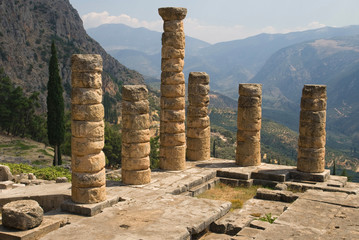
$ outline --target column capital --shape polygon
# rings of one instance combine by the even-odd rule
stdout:
[[[187,9],[186,8],[174,7],[165,7],[163,8],[159,8],[158,11],[159,15],[161,16],[164,21],[178,20],[182,20],[186,17],[187,11]]]

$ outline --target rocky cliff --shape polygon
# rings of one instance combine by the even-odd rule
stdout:
[[[105,52],[105,51],[96,41],[89,37],[83,27],[82,21],[77,12],[67,0],[0,0],[0,66],[12,80],[15,84],[24,88],[26,92],[40,91],[41,102],[45,103],[46,93],[46,87],[48,79],[48,64],[50,57],[50,51],[51,41],[54,40],[57,47],[61,74],[62,75],[64,88],[68,99],[71,90],[70,73],[70,59],[72,54],[77,53],[86,53],[100,54],[103,59],[104,68],[103,77],[103,87],[106,92],[115,99],[117,93],[120,85],[125,84],[134,84],[143,83],[143,77],[138,73],[127,68]]]

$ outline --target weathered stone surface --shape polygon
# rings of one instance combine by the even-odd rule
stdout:
[[[172,146],[168,147],[164,146],[160,149],[160,157],[171,158],[181,158],[185,159],[186,153],[186,147],[185,145],[182,145],[178,146]]]
[[[10,180],[6,181],[0,181],[0,189],[12,189],[13,187],[14,182],[13,181],[9,181]]]
[[[67,177],[57,177],[55,180],[56,183],[64,183],[68,182],[68,181]]]
[[[325,148],[300,148],[298,151],[298,157],[308,158],[312,158],[323,159],[325,156]]]
[[[161,83],[165,85],[171,85],[184,84],[185,82],[185,78],[183,73],[181,72],[168,72],[165,71],[161,73]]]
[[[209,116],[201,117],[192,117],[188,116],[187,119],[187,126],[193,128],[205,128],[209,126],[210,126],[210,120]]]
[[[238,130],[251,131],[260,131],[261,127],[261,119],[259,119],[256,121],[249,121],[246,119],[242,117],[238,116],[237,121],[237,128]]]
[[[175,171],[183,170],[186,169],[186,162],[185,155],[186,154],[178,156],[172,157],[165,156],[167,157],[160,157],[160,168],[164,170]],[[185,154],[185,151],[184,152]]]
[[[72,137],[71,142],[72,150],[72,154],[83,156],[91,154],[97,154],[101,152],[104,146],[104,140],[96,140],[94,141],[88,138],[82,138]]]
[[[102,58],[100,55],[96,54],[73,54],[71,58],[71,68],[72,72],[86,72],[93,71],[102,72],[103,67],[102,66]]]
[[[71,76],[71,83],[73,88],[87,88],[100,89],[102,86],[102,77],[101,72],[76,72],[72,71]]]
[[[101,202],[105,200],[106,200],[106,186],[104,185],[100,187],[84,188],[83,188],[72,186],[72,191],[71,198],[72,196],[72,201],[79,203],[94,203]]]
[[[178,20],[182,20],[186,17],[187,11],[187,9],[186,8],[174,7],[166,7],[164,8],[159,8],[158,11],[159,14],[165,22],[166,21]]]
[[[242,121],[245,121],[257,123],[257,122],[261,121],[262,115],[261,106],[257,106],[253,107],[250,107],[246,108],[238,107],[238,119]]]
[[[72,120],[83,121],[102,121],[104,118],[104,108],[102,104],[95,104],[91,105],[72,105]]]
[[[149,129],[137,130],[123,129],[122,132],[122,142],[125,143],[129,144],[132,143],[142,143],[149,142],[151,136],[150,131]]]
[[[247,142],[237,142],[236,155],[236,161],[237,165],[243,166],[257,166],[261,164],[260,145],[260,143],[254,143],[246,141]]]
[[[189,84],[209,84],[210,79],[208,74],[204,72],[190,72],[189,75]]]
[[[138,130],[144,130],[149,129],[150,123],[149,114],[140,114],[138,115],[123,115],[122,117],[123,129]]]
[[[304,110],[317,111],[321,111],[326,110],[327,103],[327,99],[325,98],[314,99],[310,98],[302,98],[301,101],[301,109]]]
[[[130,170],[132,171],[145,170],[149,169],[150,165],[150,159],[148,155],[147,157],[141,158],[131,158],[123,157],[121,160],[122,166],[122,170]]]
[[[162,97],[171,98],[175,98],[184,97],[185,95],[185,84],[169,85],[167,85],[161,84],[161,95]]]
[[[175,58],[182,58],[182,60],[185,56],[185,50],[183,49],[179,49],[169,46],[163,46],[161,54],[162,58],[166,59]]]
[[[191,104],[188,108],[187,113],[189,114],[186,114],[190,117],[200,118],[204,118],[204,117],[208,116],[208,107],[203,107],[191,106]]]
[[[12,175],[9,167],[4,165],[0,165],[0,181],[7,181],[12,180],[14,179],[13,175]]]
[[[71,126],[71,128],[72,136],[82,138],[103,138],[104,136],[104,121],[91,122],[87,121],[72,121]]]
[[[192,95],[208,95],[210,90],[210,88],[208,84],[203,84],[193,83],[188,85],[188,93]],[[189,100],[190,102],[190,99]]]
[[[193,138],[187,137],[187,149],[195,150],[206,149],[210,149],[211,146],[210,142],[210,138]]]
[[[300,114],[300,122],[306,122],[313,123],[311,122],[318,123],[322,123],[326,122],[326,111],[301,111]]]
[[[299,136],[298,145],[299,147],[308,148],[324,148],[326,143],[326,136],[325,134],[319,137],[313,137]]]
[[[184,132],[182,133],[177,133],[173,134],[169,133],[161,133],[160,136],[160,142],[161,142],[163,146],[182,146],[186,144],[186,136]]]
[[[161,121],[172,121],[177,122],[184,121],[185,119],[185,110],[170,110],[162,109],[161,112]]]
[[[124,115],[128,114],[131,115],[144,114],[149,113],[149,101],[147,100],[143,100],[134,102],[126,101],[122,101],[122,114]]]
[[[192,138],[206,138],[210,137],[210,127],[202,128],[192,128],[188,127],[187,130],[187,137]]]
[[[5,204],[2,209],[2,225],[8,227],[23,230],[27,230],[36,227],[40,225],[43,219],[43,210],[37,202],[33,200],[18,200],[20,201],[15,201]]]
[[[187,148],[186,155],[187,160],[195,161],[208,160],[210,159],[210,148],[202,148],[195,150]]]
[[[101,88],[97,89],[93,88],[72,88],[71,103],[74,104],[98,104],[102,102],[102,90]]]
[[[325,131],[326,123],[324,122],[300,122],[299,127],[299,132],[300,136],[315,137],[321,137],[321,136],[326,134],[326,129]]]
[[[134,171],[126,170],[123,169],[122,172],[122,182],[125,184],[135,185],[139,185],[146,184],[151,182],[151,171],[150,169]]]
[[[144,85],[124,85],[122,88],[122,99],[128,101],[132,102],[146,100],[148,99],[148,90],[146,86]]]
[[[72,155],[71,165],[72,171],[79,172],[85,172],[89,173],[93,172],[97,172],[101,170],[105,167],[106,162],[105,158],[105,154],[101,151],[100,153],[95,154],[91,154],[83,156]]]
[[[261,97],[254,96],[240,96],[238,100],[238,107],[241,108],[246,108],[251,107],[249,108],[256,107],[260,107],[262,102],[262,101]]]
[[[304,85],[302,92],[302,97],[305,98],[312,98],[316,99],[325,98],[327,97],[326,90],[326,85],[313,85],[307,84],[309,85]]]
[[[260,131],[253,131],[241,130],[237,130],[237,141],[239,142],[243,142],[247,141],[253,143],[259,143],[260,141]]]
[[[161,65],[161,69],[162,71],[177,72],[181,72],[183,70],[184,64],[184,60],[181,58],[176,58],[168,59],[162,58]]]
[[[167,46],[173,47],[179,49],[184,49],[185,47],[185,35],[183,31],[178,31],[176,32],[164,32],[162,35],[162,45]]]
[[[148,142],[144,142],[146,143],[139,143],[129,144],[123,143],[122,146],[122,155],[123,157],[134,158],[143,158],[148,156],[150,152],[150,143]]]
[[[177,110],[183,110],[185,107],[185,97],[177,97],[173,98],[161,97],[160,103],[161,101],[161,107],[162,109]]]
[[[182,121],[178,122],[166,122],[166,124],[162,124],[160,127],[160,133],[169,133],[173,134],[180,133],[185,133],[185,123]]]
[[[188,97],[189,101],[190,101],[192,106],[204,107],[209,105],[210,97],[207,95],[199,95],[189,94]]]
[[[299,195],[300,194],[296,194],[290,191],[277,190],[273,190],[264,188],[261,188],[257,189],[256,198],[259,199],[274,201],[278,201],[291,203],[298,199]]]
[[[261,97],[262,95],[262,84],[244,83],[239,85],[239,95],[242,96],[257,97]]]
[[[323,156],[323,158],[307,157],[309,158],[302,157],[298,157],[297,166],[298,171],[300,171],[308,173],[320,173],[324,171],[325,167],[325,160]]]
[[[106,175],[105,168],[103,168],[103,169],[97,172],[93,172],[89,173],[85,172],[72,172],[72,185],[76,187],[86,188],[91,187],[100,187],[106,184]]]
[[[182,33],[184,29],[183,25],[183,21],[179,20],[174,20],[170,21],[165,21],[163,27],[164,31],[167,32],[175,32],[182,31]]]

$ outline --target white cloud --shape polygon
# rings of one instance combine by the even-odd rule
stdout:
[[[208,25],[201,23],[198,19],[190,18],[186,18],[184,21],[185,31],[186,35],[206,41],[210,43],[214,43],[239,39],[243,39],[255,35],[262,33],[268,33],[272,34],[277,33],[286,33],[298,31],[302,31],[319,28],[327,26],[316,21],[311,22],[305,26],[279,29],[273,26],[268,26],[258,29],[250,29],[243,25],[224,26],[220,25]],[[92,12],[82,16],[85,28],[91,28],[110,23],[122,23],[134,28],[143,27],[152,30],[162,32],[163,20],[151,21],[143,21],[125,14],[122,14],[118,16],[112,16],[106,11],[98,13],[96,12]]]

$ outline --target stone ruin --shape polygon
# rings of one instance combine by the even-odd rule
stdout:
[[[164,21],[164,32],[162,36],[161,93],[160,148],[160,168],[167,170],[184,170],[186,166],[186,159],[194,161],[210,159],[210,120],[208,115],[209,93],[209,75],[203,72],[191,72],[189,76],[188,89],[187,136],[185,126],[185,81],[183,72],[185,40],[182,21],[185,17],[187,12],[186,8],[160,8],[159,13]],[[102,103],[102,82],[101,78],[102,66],[102,58],[98,55],[83,55],[77,54],[72,57],[72,169],[73,173],[72,186],[72,201],[79,203],[94,203],[106,200],[105,156],[102,150],[104,146],[104,109]],[[138,185],[150,183],[151,179],[150,161],[149,157],[150,149],[150,128],[148,93],[146,86],[142,85],[127,85],[123,87],[122,116],[123,121],[122,168],[122,183]],[[320,173],[324,171],[326,98],[326,87],[319,85],[305,85],[301,102],[299,148],[297,170],[306,173]],[[262,111],[262,84],[244,83],[239,85],[237,128],[236,164],[242,167],[261,165],[260,138]]]

